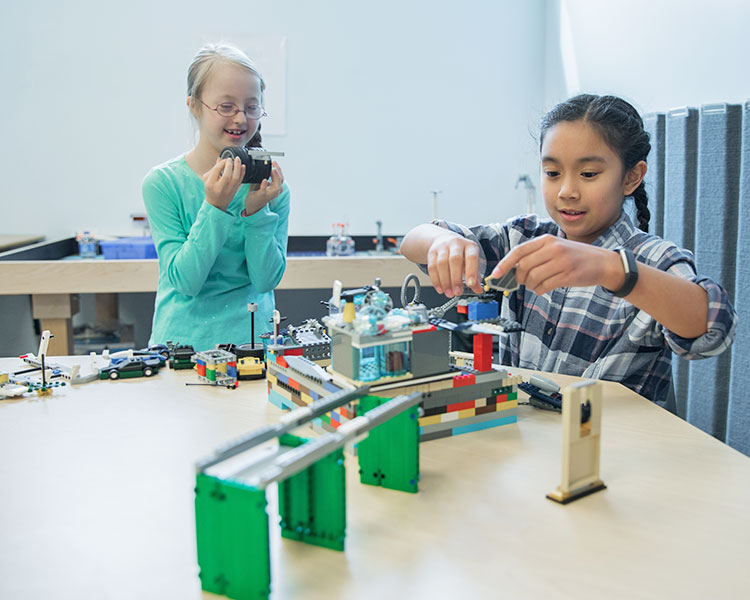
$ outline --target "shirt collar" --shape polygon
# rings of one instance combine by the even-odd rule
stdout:
[[[617,221],[604,231],[592,244],[607,249],[613,249],[622,246],[638,231],[626,209],[622,211]]]

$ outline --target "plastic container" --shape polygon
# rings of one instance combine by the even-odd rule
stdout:
[[[136,237],[121,238],[117,240],[99,242],[105,259],[148,259],[157,257],[156,249],[150,236]]]
[[[93,237],[89,231],[84,231],[76,236],[78,244],[78,249],[80,258],[87,259],[95,258],[98,253],[98,249],[97,240]]]

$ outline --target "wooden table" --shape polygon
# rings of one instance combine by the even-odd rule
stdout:
[[[347,457],[347,533],[345,553],[281,539],[275,515],[275,490],[270,488],[272,598],[590,598],[594,599],[747,598],[750,588],[750,459],[619,385],[606,382],[602,427],[602,478],[609,488],[563,507],[544,498],[560,483],[560,414],[519,406],[519,424],[421,444],[421,491],[414,495],[359,484],[355,459]],[[163,371],[151,379],[101,381],[56,391],[50,397],[0,401],[0,597],[9,599],[172,598],[183,600],[215,597],[201,592],[197,572],[193,508],[194,462],[235,436],[279,419],[281,412],[266,401],[265,382],[243,382],[238,390],[183,385],[198,378],[190,371]],[[0,369],[18,366],[19,360],[0,359]],[[575,381],[572,377],[554,376],[560,382]]]
[[[0,252],[6,251],[32,244],[43,240],[46,236],[35,234],[0,234]]]

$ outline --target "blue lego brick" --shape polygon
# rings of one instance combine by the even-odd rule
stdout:
[[[507,417],[460,427],[457,427],[452,430],[453,435],[458,435],[510,424],[517,422],[517,416],[513,416]]]
[[[488,302],[470,302],[468,305],[468,320],[481,320],[499,317],[499,306],[497,302],[493,300]]]
[[[289,385],[289,377],[280,372],[277,372],[276,375],[277,379],[283,383],[287,385]]]
[[[334,384],[329,381],[324,381],[323,383],[323,387],[330,392],[335,393],[340,391],[340,388]]]
[[[282,396],[273,390],[269,391],[268,399],[273,405],[281,409],[286,409],[283,403],[284,399]]]

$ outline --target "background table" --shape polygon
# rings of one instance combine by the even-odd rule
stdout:
[[[79,311],[77,294],[97,294],[97,316],[104,322],[118,321],[118,293],[156,292],[160,268],[156,259],[92,260],[61,260],[77,252],[74,238],[62,238],[0,255],[0,295],[32,295],[32,317],[40,320],[41,328],[51,330],[55,336],[50,343],[50,353],[74,354],[72,317]],[[280,307],[286,307],[291,323],[299,324],[299,315],[311,316],[309,310],[318,306],[321,299],[328,300],[333,281],[339,279],[349,289],[373,283],[375,277],[380,277],[384,288],[399,288],[407,274],[415,273],[426,288],[425,294],[433,293],[428,277],[402,256],[386,253],[371,255],[363,253],[351,257],[289,256],[283,277],[276,289]],[[302,248],[310,246],[325,248],[325,237],[289,240]],[[284,294],[292,289],[296,292],[292,301]],[[306,308],[295,312],[295,306]]]
[[[421,444],[421,491],[414,495],[359,484],[355,459],[347,457],[347,550],[342,553],[279,538],[274,487],[269,490],[273,598],[625,598],[747,598],[750,593],[748,550],[750,543],[750,459],[735,451],[619,385],[606,382],[604,396],[601,477],[609,488],[563,507],[544,498],[560,483],[561,415],[522,405],[518,424]],[[228,440],[265,423],[277,421],[282,412],[266,402],[265,382],[242,382],[237,390],[183,385],[198,378],[191,371],[162,371],[151,379],[103,381],[56,390],[52,396],[0,401],[0,599],[158,598],[193,599],[203,598],[197,574],[193,506],[194,462]],[[8,370],[22,364],[16,359],[0,359],[0,369]],[[575,378],[554,376],[561,383]]]

